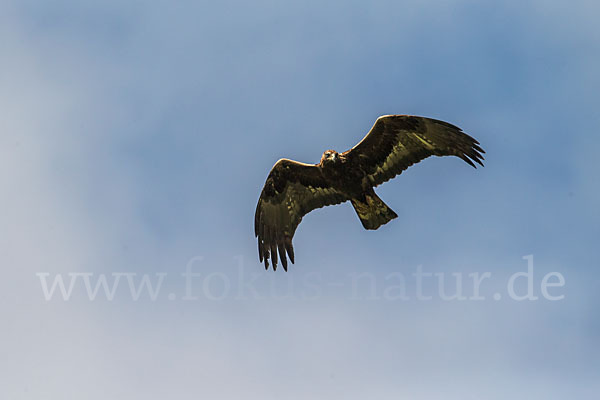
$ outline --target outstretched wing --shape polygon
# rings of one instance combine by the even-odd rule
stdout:
[[[323,177],[319,168],[315,165],[305,164],[286,159],[280,159],[274,166],[270,172],[262,191],[257,205],[255,217],[255,234],[258,238],[258,249],[260,262],[264,261],[267,270],[269,265],[269,257],[273,262],[273,268],[276,269],[278,260],[277,252],[284,268],[287,272],[287,262],[286,253],[294,264],[294,255],[292,241],[295,231],[303,216],[314,209],[329,205],[337,204],[345,201],[349,198],[341,192],[331,187]]]
[[[437,120],[423,117],[403,115],[389,115],[379,117],[369,132],[361,142],[343,154],[352,162],[356,163],[366,175],[367,183],[373,186],[381,184],[399,174],[410,166],[430,156],[457,156],[475,168],[475,162],[483,166],[482,161],[484,159],[481,153],[485,153],[477,141],[452,124]]]

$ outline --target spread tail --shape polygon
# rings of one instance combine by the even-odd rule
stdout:
[[[364,228],[370,230],[376,230],[382,225],[397,217],[397,214],[390,208],[376,195],[374,191],[369,192],[371,193],[367,193],[360,199],[352,199],[351,202]]]

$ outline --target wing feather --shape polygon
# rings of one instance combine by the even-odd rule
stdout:
[[[430,156],[457,156],[475,168],[475,162],[483,166],[483,157],[481,153],[485,153],[477,141],[457,127],[446,122],[423,117],[403,115],[390,115],[379,117],[367,135],[356,146],[342,154],[358,164],[365,174],[366,183],[376,187],[401,173],[410,166]]]
[[[260,261],[265,263],[265,269],[269,267],[269,258],[273,263],[273,268],[277,269],[278,255],[283,267],[287,272],[287,256],[294,264],[294,254],[292,240],[295,231],[303,216],[314,209],[343,202],[349,199],[346,195],[330,186],[328,182],[322,175],[318,166],[296,162],[291,160],[281,159],[274,166],[268,176],[258,201],[255,217],[255,235],[258,239],[258,251]]]

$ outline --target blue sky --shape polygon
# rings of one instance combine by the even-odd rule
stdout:
[[[600,380],[598,271],[600,224],[597,151],[599,147],[600,37],[598,5],[589,1],[560,2],[396,1],[354,2],[58,2],[9,1],[0,5],[2,138],[0,170],[4,216],[0,229],[3,272],[0,309],[7,326],[0,334],[0,394],[11,399],[49,398],[233,398],[532,399],[595,398]],[[415,114],[451,121],[479,140],[486,151],[486,168],[474,170],[457,158],[427,159],[376,191],[400,217],[376,232],[364,231],[349,204],[318,210],[305,217],[295,236],[296,260],[289,273],[265,271],[258,262],[253,227],[255,204],[269,169],[281,157],[316,163],[325,149],[347,150],[362,138],[380,114]],[[124,285],[113,299],[89,300],[80,286],[69,300],[45,299],[37,273],[60,274],[167,274],[157,299],[131,300]],[[418,266],[431,273],[492,274],[482,289],[486,301],[417,301],[412,276]],[[506,297],[506,282],[512,274],[526,271],[529,254],[534,255],[536,296],[545,273],[560,272],[566,284],[551,291],[565,296],[563,300],[516,301]],[[408,301],[392,301],[383,295],[393,273],[405,275]],[[196,301],[183,300],[185,266],[195,257],[203,257],[193,265]],[[374,297],[368,282],[352,292],[352,277],[366,272],[376,284]],[[239,281],[253,278],[255,290],[238,297]]]

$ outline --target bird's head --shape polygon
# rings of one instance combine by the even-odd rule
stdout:
[[[340,157],[338,153],[334,150],[326,150],[323,154],[321,160],[321,165],[330,164],[334,164],[340,161]]]

